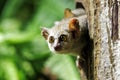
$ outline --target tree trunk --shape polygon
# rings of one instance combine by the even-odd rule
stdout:
[[[92,57],[88,58],[93,62],[87,62],[89,63],[88,67],[90,68],[88,70],[91,72],[88,72],[88,80],[120,80],[120,0],[119,1],[117,0],[76,0],[77,4],[76,3],[76,7],[78,7],[78,3],[82,3],[84,6],[86,10],[88,16],[89,28],[89,33],[92,40],[93,38],[93,43],[94,47],[93,52],[91,55]],[[93,73],[92,71],[93,69]]]

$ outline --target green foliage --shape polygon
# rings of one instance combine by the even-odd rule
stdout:
[[[68,55],[54,55],[50,52],[46,43],[43,37],[41,36],[40,31],[40,27],[44,26],[51,27],[54,23],[54,21],[62,19],[64,14],[64,9],[70,7],[68,8],[74,9],[74,0],[1,0],[0,3],[0,80],[80,80],[80,77],[77,69],[75,65],[75,58]]]

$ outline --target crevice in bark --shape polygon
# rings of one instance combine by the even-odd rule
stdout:
[[[113,5],[112,12],[112,36],[111,36],[113,41],[116,41],[118,38],[118,2],[119,1],[115,0]]]
[[[85,9],[82,3],[78,2],[76,2],[76,8],[81,8]]]
[[[94,58],[93,51],[93,46],[94,48],[93,44],[93,40],[91,39],[90,39],[88,44],[85,48],[84,53],[87,54],[86,60],[87,68],[87,74],[88,80],[94,80],[93,77],[94,79],[93,75],[94,69],[93,65],[94,67],[93,58]]]

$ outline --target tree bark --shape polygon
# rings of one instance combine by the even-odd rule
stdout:
[[[120,0],[76,0],[76,9],[78,6],[79,8],[78,3],[82,3],[87,13],[88,17],[89,29],[89,33],[92,40],[93,38],[93,43],[94,47],[93,51],[90,57],[88,57],[89,60],[93,62],[88,62],[89,66],[88,64],[89,71],[87,75],[88,75],[88,80],[120,80]]]

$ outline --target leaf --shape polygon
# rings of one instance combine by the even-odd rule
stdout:
[[[80,80],[80,76],[79,75],[78,70],[75,65],[75,63],[71,57],[67,55],[53,55],[45,64],[45,65],[49,70],[50,68],[50,70],[52,73],[57,75],[60,79],[61,80],[61,79],[64,80]]]
[[[50,55],[50,51],[47,44],[44,39],[43,37],[42,39],[42,37],[38,35],[35,39],[34,37],[34,41],[33,39],[30,43],[25,43],[27,44],[24,43],[21,47],[22,51],[21,51],[23,56],[25,56],[23,57],[29,60],[43,59],[49,57]],[[45,45],[45,43],[46,43],[46,44]]]
[[[2,71],[4,75],[4,76],[1,77],[5,79],[3,80],[20,80],[19,73],[17,69],[15,64],[14,64],[12,60],[8,59],[3,59],[5,60],[1,59],[0,60],[0,68]]]
[[[3,19],[7,18],[12,17],[14,16],[16,12],[19,8],[21,4],[21,2],[22,4],[24,0],[7,0],[5,5],[4,6],[2,13],[2,17]]]
[[[20,28],[21,24],[20,21],[19,21],[16,19],[6,19],[2,20],[2,21],[0,25],[2,27],[0,28],[3,33],[16,32],[18,32]]]
[[[23,32],[11,33],[5,33],[7,34],[0,33],[0,43],[7,42],[8,43],[17,44],[31,41],[35,38],[36,34],[38,34],[37,30],[36,32],[29,32],[25,31],[27,32]]]

